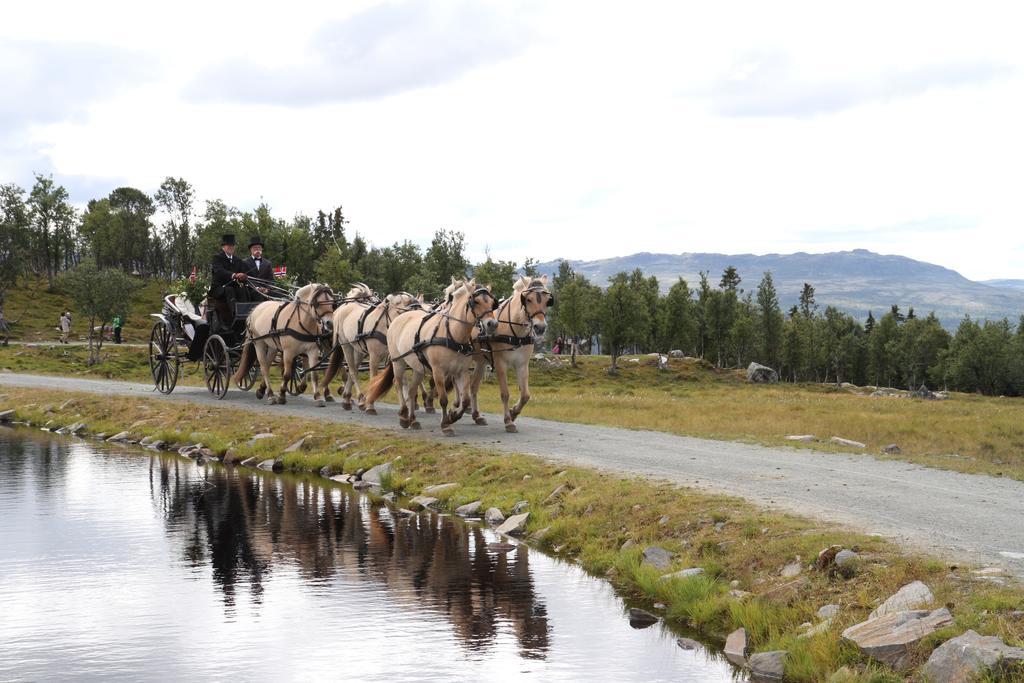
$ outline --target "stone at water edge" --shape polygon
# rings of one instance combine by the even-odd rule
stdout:
[[[505,520],[495,531],[500,534],[515,535],[521,534],[525,531],[526,523],[531,513],[527,512],[518,515],[514,515]]]
[[[494,526],[496,526],[504,522],[505,518],[501,510],[495,507],[491,507],[486,510],[484,515],[484,519],[487,524]]]
[[[932,593],[922,581],[915,581],[902,587],[892,596],[886,600],[868,616],[870,620],[893,613],[924,608],[935,600]]]
[[[842,638],[858,647],[863,654],[892,667],[898,671],[907,668],[912,662],[913,654],[921,640],[938,630],[952,624],[954,620],[948,609],[942,608],[933,611],[923,610],[901,611],[870,619],[850,627],[843,631]]]
[[[658,622],[659,618],[655,615],[642,609],[636,608],[630,608],[628,613],[630,625],[634,628],[646,628]]]
[[[305,435],[284,449],[283,453],[289,453],[301,451],[303,449],[306,442],[310,435]]]
[[[420,508],[425,509],[437,502],[438,499],[434,497],[420,495],[414,497],[409,500],[409,504],[410,508],[415,509]]]
[[[525,500],[516,502],[511,511],[512,515],[519,514],[525,511],[529,506],[529,502]]]
[[[746,654],[749,647],[747,636],[745,629],[741,627],[728,635],[723,652],[726,658],[732,663],[737,666],[744,667],[747,663]]]
[[[685,637],[681,637],[676,640],[677,646],[684,650],[691,651],[698,651],[703,649],[702,644],[697,641]]]
[[[266,459],[258,463],[257,467],[260,469],[270,471],[280,471],[284,469],[284,465],[281,461],[270,458],[271,459]]]
[[[361,474],[361,480],[371,484],[380,485],[384,476],[389,476],[392,472],[392,467],[391,463],[384,463],[370,468]]]
[[[866,448],[866,444],[856,441],[836,436],[830,438],[830,442],[836,445],[859,448]]]
[[[0,422],[10,422],[16,419],[16,411],[12,409],[8,409],[0,412]]]
[[[643,558],[642,563],[662,570],[668,569],[671,565],[674,554],[658,546],[648,546],[643,551]]]
[[[253,447],[260,441],[264,439],[272,438],[276,435],[268,432],[266,433],[262,433],[252,436],[248,442],[248,446]]]
[[[465,517],[476,516],[482,506],[482,501],[477,500],[460,506],[456,508],[455,513],[460,516]]]
[[[239,464],[244,467],[254,467],[258,465],[258,459],[256,456],[252,456],[241,461]]]
[[[756,653],[748,658],[748,664],[751,670],[752,676],[751,681],[782,681],[784,678],[784,667],[785,659],[788,653],[787,651],[771,651],[769,652]]]
[[[968,630],[964,634],[949,640],[934,650],[921,671],[923,676],[931,683],[959,683],[973,680],[986,673],[1007,674],[1011,667],[1024,665],[1024,649],[1007,646],[999,637],[989,636],[982,636],[972,630]]]

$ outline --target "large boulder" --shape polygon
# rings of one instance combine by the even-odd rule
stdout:
[[[478,500],[460,506],[456,508],[455,513],[460,516],[465,517],[472,517],[477,515],[482,505],[482,501]]]
[[[779,382],[778,372],[773,369],[755,362],[751,362],[746,371],[747,380],[756,383],[762,383],[771,384]]]
[[[869,615],[869,619],[874,619],[889,614],[899,612],[924,608],[934,601],[934,596],[925,584],[920,581],[915,581],[906,585],[885,601]]]
[[[953,623],[953,618],[948,609],[944,608],[932,611],[924,610],[905,611],[892,613],[854,625],[843,631],[842,638],[858,647],[864,654],[897,670],[903,670],[909,667],[914,650],[920,641],[936,631]]]
[[[645,610],[637,608],[630,608],[628,611],[630,625],[634,628],[640,629],[648,627],[658,622],[659,618],[655,615]]]
[[[1008,677],[1013,669],[1024,673],[1024,649],[1009,646],[995,636],[982,636],[971,629],[960,636],[949,640],[934,651],[922,669],[923,677],[930,683],[966,683],[975,680],[988,673],[995,673],[997,678]]]
[[[496,526],[504,522],[505,518],[501,510],[495,507],[490,507],[485,511],[484,518],[486,523],[492,526]]]

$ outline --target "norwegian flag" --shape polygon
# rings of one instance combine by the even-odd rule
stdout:
[[[274,278],[283,278],[287,276],[287,270],[286,266],[278,266],[274,268]]]
[[[195,266],[193,266],[191,273],[189,277],[190,282],[194,284],[196,282],[197,276],[197,271]]]

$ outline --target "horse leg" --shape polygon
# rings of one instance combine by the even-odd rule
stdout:
[[[409,426],[413,429],[417,430],[421,429],[421,425],[415,416],[415,408],[416,410],[415,397],[422,384],[424,375],[424,368],[413,368],[412,379],[408,387],[409,398],[406,400],[409,407],[408,420],[409,418]]]
[[[505,428],[507,432],[514,433],[518,431],[513,423],[514,419],[511,414],[509,406],[510,393],[508,383],[507,369],[504,361],[496,357],[494,361],[495,365],[495,373],[497,377],[499,387],[499,391],[503,406],[503,412]]]
[[[398,414],[400,426],[404,429],[409,428],[411,421],[409,418],[411,412],[407,394],[407,386],[405,382],[405,372],[407,365],[402,361],[393,361],[392,366],[394,377],[394,386],[399,402],[399,410]]]
[[[262,376],[261,388],[265,393],[267,397],[267,402],[272,405],[276,403],[274,393],[270,381],[269,373],[271,367],[273,350],[264,342],[257,342],[257,353]],[[261,399],[263,397],[258,393]]]
[[[454,436],[455,432],[451,427],[452,420],[448,410],[448,391],[446,386],[444,373],[437,362],[433,366],[432,377],[437,394],[438,402],[442,416],[441,425],[441,431],[446,436]]]
[[[365,396],[360,384],[358,368],[366,354],[361,348],[357,348],[353,345],[351,353],[352,360],[350,362],[352,382],[352,387],[355,389],[349,394],[354,397],[355,405],[359,410],[365,410]]]
[[[485,371],[485,362],[481,356],[475,364],[469,390],[470,394],[471,408],[471,415],[476,425],[488,425],[487,420],[479,413],[478,398],[479,388],[482,382]]]
[[[424,393],[424,411],[431,414],[435,413],[434,401],[437,394],[436,383],[432,375],[428,376],[429,390]]]
[[[514,421],[520,415],[530,398],[529,388],[528,384],[529,370],[528,363],[521,363],[516,369],[517,378],[520,392],[520,396],[519,400],[511,412],[511,416]]]
[[[320,389],[321,385],[319,371],[311,371],[308,373],[311,378],[313,390],[313,403],[315,407],[326,407],[326,402],[320,395]],[[310,369],[316,367],[319,362],[319,350],[315,348],[307,354]]]
[[[380,355],[374,351],[376,351],[376,346],[369,353],[369,377],[368,381],[372,381],[378,371],[377,367],[380,360]],[[377,415],[377,411],[372,403],[367,404],[362,391],[360,389],[359,394],[359,399],[363,404],[366,414],[371,415]]]
[[[353,367],[358,367],[358,365],[353,365],[353,358],[355,353],[353,344],[349,344],[344,347],[344,354],[347,367],[346,369],[344,387],[341,394],[342,402],[342,408],[345,410],[352,410],[352,387],[354,374]]]
[[[287,404],[286,393],[286,378],[290,377],[294,366],[294,355],[289,351],[282,351],[282,383],[279,391],[278,402],[280,404]]]
[[[450,415],[450,422],[453,423],[461,419],[469,408],[470,402],[470,377],[467,370],[459,374],[454,383],[456,391],[455,409],[453,409]]]

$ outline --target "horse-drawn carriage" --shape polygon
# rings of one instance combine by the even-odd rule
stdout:
[[[194,304],[181,294],[165,296],[161,314],[150,314],[157,319],[152,329],[149,346],[150,366],[155,388],[162,393],[170,395],[177,383],[182,362],[198,362],[202,364],[205,384],[210,393],[220,400],[225,396],[247,340],[247,321],[250,313],[260,302],[236,302],[233,317],[223,301],[206,308],[205,315],[200,314]],[[298,396],[304,389],[304,377],[307,372],[303,355],[295,360],[292,372],[284,379],[286,392]],[[238,385],[244,391],[250,391],[260,378],[259,365],[253,365]]]

